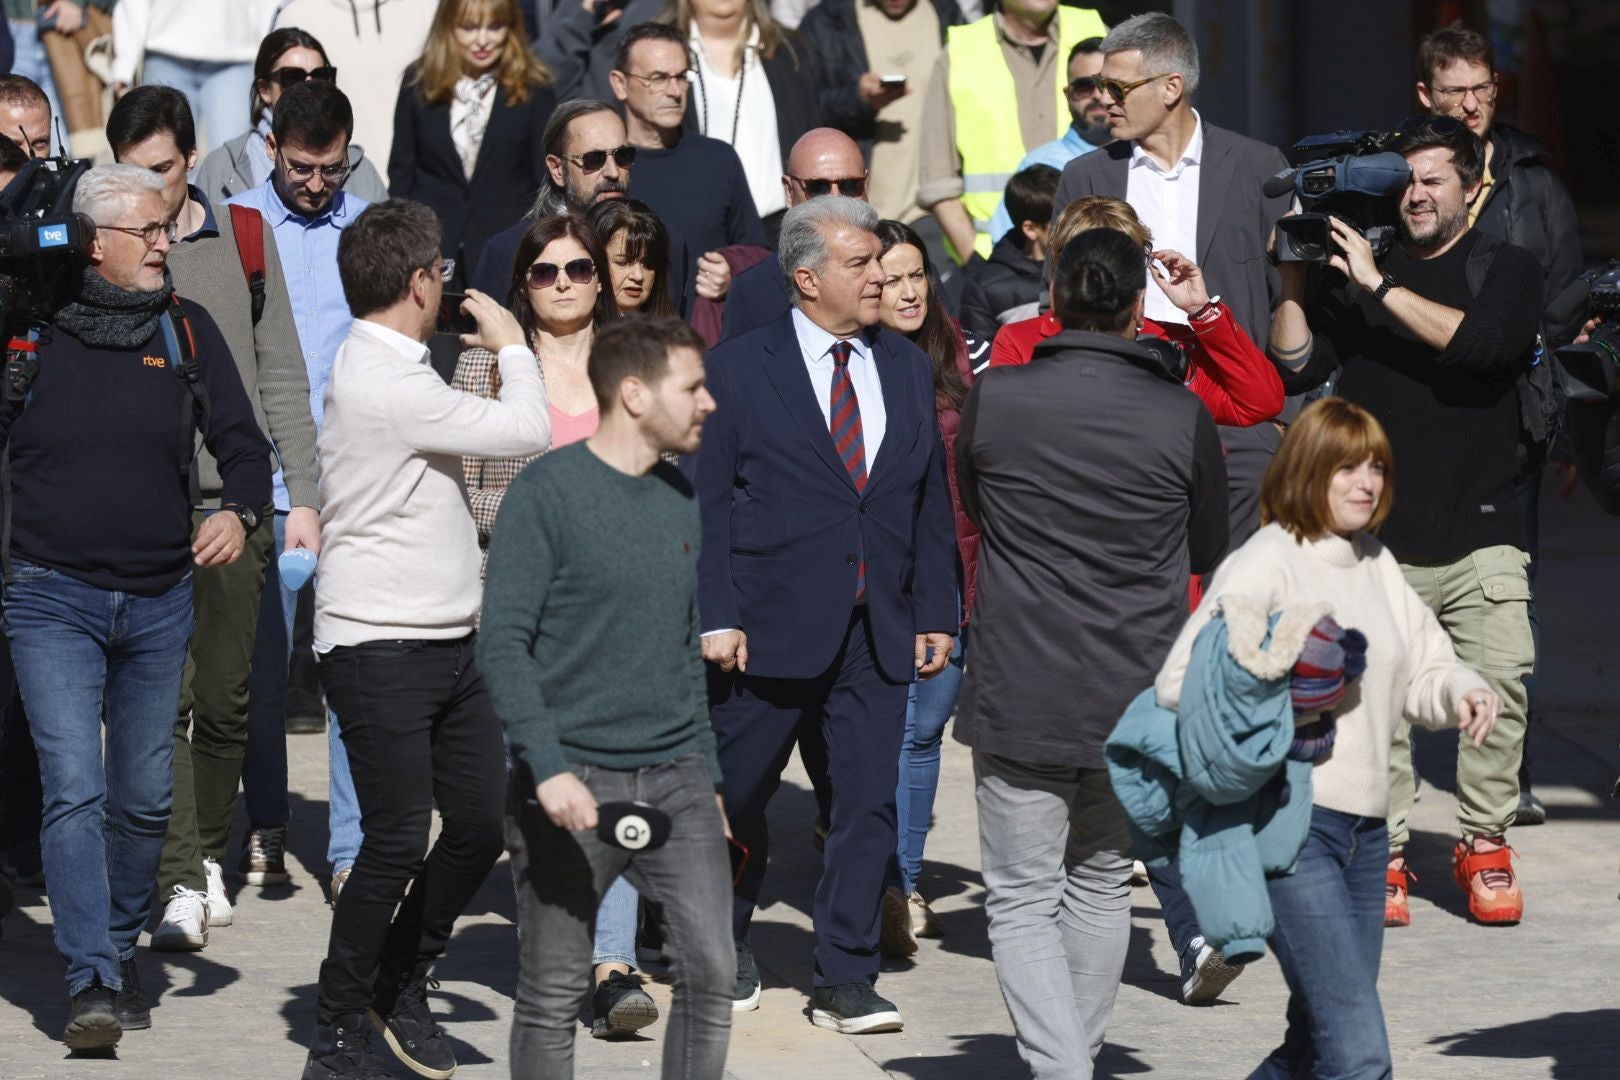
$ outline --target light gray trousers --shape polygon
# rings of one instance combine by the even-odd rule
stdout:
[[[1038,1080],[1089,1080],[1114,1007],[1129,939],[1131,861],[1123,811],[1114,795],[1105,770],[1040,765],[974,752],[975,783],[990,941],[997,978],[1015,1028],[1019,1053]]]

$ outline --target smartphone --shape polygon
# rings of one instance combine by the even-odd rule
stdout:
[[[880,76],[880,84],[885,88],[895,88],[904,87],[907,83],[907,76],[903,74],[888,74]]]
[[[732,869],[734,886],[738,884],[749,857],[749,849],[732,837],[728,836],[727,840]]]
[[[471,329],[472,320],[461,312],[462,305],[467,297],[465,293],[443,290],[441,296],[441,302],[438,312],[438,328],[442,331],[459,333]]]
[[[57,23],[57,14],[47,6],[39,10],[36,16],[37,30],[42,32],[56,29]]]

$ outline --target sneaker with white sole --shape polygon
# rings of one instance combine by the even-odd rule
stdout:
[[[205,892],[209,915],[209,923],[211,927],[230,926],[233,920],[233,909],[224,885],[222,866],[214,859],[205,856],[204,865],[206,888]]]
[[[159,951],[199,951],[207,946],[210,921],[206,894],[177,885],[165,907],[161,922],[151,935],[150,948]]]
[[[285,866],[285,853],[287,837],[287,827],[278,825],[252,826],[246,837],[239,865],[239,873],[245,884],[262,887],[288,884],[290,877]]]
[[[870,984],[863,982],[813,987],[811,1020],[815,1026],[845,1034],[869,1034],[895,1032],[903,1030],[902,1019],[895,1005],[877,994]]]
[[[751,1011],[758,1008],[761,996],[761,981],[751,949],[746,941],[737,941],[736,945],[737,969],[733,1005],[733,1012]]]
[[[1193,1005],[1206,1004],[1215,1000],[1244,970],[1243,965],[1230,965],[1201,935],[1193,938],[1182,958],[1182,1000],[1184,1004]]]

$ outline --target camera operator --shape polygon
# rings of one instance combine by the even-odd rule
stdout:
[[[44,784],[43,851],[57,948],[66,958],[71,1005],[63,1039],[72,1050],[106,1050],[125,1029],[151,1025],[133,959],[138,936],[145,926],[170,810],[174,712],[193,626],[192,568],[225,566],[243,554],[244,524],[235,513],[215,514],[192,537],[189,481],[196,425],[219,468],[224,508],[263,506],[270,497],[270,453],[220,330],[201,306],[176,300],[165,263],[173,234],[159,176],[138,167],[115,165],[88,170],[78,182],[72,208],[97,224],[75,297],[57,310],[40,339],[36,363],[24,365],[25,351],[8,364],[3,425],[10,468],[4,494],[11,535],[5,558],[4,627],[38,752]]]
[[[1524,532],[1517,496],[1519,413],[1515,381],[1535,343],[1542,306],[1542,276],[1533,254],[1468,228],[1468,208],[1480,185],[1485,156],[1480,140],[1455,119],[1430,118],[1405,133],[1395,147],[1413,171],[1399,207],[1399,240],[1379,264],[1366,237],[1335,218],[1331,225],[1336,248],[1307,317],[1306,264],[1283,262],[1283,298],[1274,316],[1269,348],[1274,359],[1294,373],[1284,381],[1291,394],[1314,388],[1342,369],[1337,392],[1371,411],[1387,430],[1400,476],[1400,496],[1380,536],[1451,636],[1460,661],[1483,674],[1504,705],[1500,724],[1482,747],[1460,739],[1457,787],[1462,837],[1453,854],[1458,880],[1467,883],[1470,912],[1483,923],[1517,923],[1524,906],[1504,836],[1517,808],[1527,698],[1524,681],[1534,662]],[[1401,725],[1390,760],[1390,862],[1386,900],[1386,925],[1408,923],[1405,845],[1414,790],[1408,727]]]

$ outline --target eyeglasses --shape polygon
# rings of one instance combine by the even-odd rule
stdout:
[[[285,170],[289,178],[299,184],[306,184],[318,173],[326,184],[335,186],[341,184],[350,172],[348,164],[320,166],[301,164],[284,163]]]
[[[154,222],[138,227],[130,227],[98,224],[96,229],[122,232],[140,238],[149,250],[154,247],[160,236],[165,236],[172,244],[178,237],[178,225],[174,222]]]
[[[835,187],[840,195],[853,198],[862,198],[866,191],[867,177],[835,179],[818,178],[806,179],[791,176],[788,178],[803,188],[809,197],[816,198],[830,194]]]
[[[1431,87],[1429,91],[1430,97],[1435,103],[1445,106],[1460,102],[1471,94],[1482,104],[1489,105],[1495,100],[1498,88],[1494,74],[1487,82],[1465,87]]]
[[[632,166],[636,158],[637,150],[635,146],[627,144],[610,151],[601,149],[589,151],[578,157],[568,157],[564,159],[574,164],[588,175],[603,170],[610,154],[617,168],[624,169]]]
[[[653,93],[662,93],[674,83],[686,84],[690,76],[690,68],[676,73],[657,72],[647,75],[626,72],[627,77],[635,79],[641,82]]]
[[[283,90],[309,79],[330,82],[335,82],[337,70],[334,66],[325,65],[308,70],[290,66],[275,69],[267,73],[264,80],[277,82]]]
[[[567,262],[560,267],[555,263],[538,262],[531,264],[527,272],[528,286],[533,289],[542,289],[552,287],[557,281],[559,274],[565,274],[571,282],[577,285],[589,284],[595,278],[596,268],[593,259],[581,257]]]
[[[1153,81],[1167,77],[1176,72],[1165,72],[1134,81],[1130,83],[1122,83],[1117,80],[1099,77],[1096,81],[1097,87],[1112,100],[1117,103],[1123,104],[1125,98],[1131,91]]]
[[[1101,79],[1094,77],[1079,77],[1070,82],[1066,88],[1066,93],[1072,97],[1080,97],[1092,94],[1101,88]]]
[[[451,281],[458,262],[452,258],[442,258],[434,265],[427,268],[430,272],[436,272],[441,282],[447,284]]]

